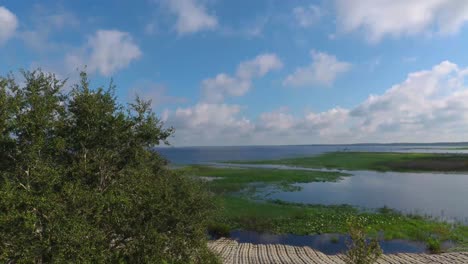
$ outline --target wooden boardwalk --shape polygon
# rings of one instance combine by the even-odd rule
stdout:
[[[225,264],[269,263],[276,263],[307,264],[311,263],[320,264],[329,264],[340,263],[344,264],[343,255],[326,255],[309,247],[298,247],[282,245],[255,245],[247,243],[239,243],[233,240],[223,238],[215,241],[211,241],[207,244],[213,251],[219,254]],[[433,263],[468,264],[468,251],[461,253],[446,253],[437,255],[425,254],[390,254],[384,255],[379,259],[377,263],[382,264],[395,264],[400,263],[423,264]]]

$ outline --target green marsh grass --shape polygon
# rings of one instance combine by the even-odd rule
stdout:
[[[329,181],[335,181],[350,175],[337,172],[328,172],[297,170],[268,169],[246,168],[226,168],[195,165],[179,169],[188,176],[209,177],[214,177],[207,182],[207,185],[211,191],[218,194],[233,193],[246,189],[248,187],[252,187],[251,193],[255,193],[255,186],[251,185],[253,183],[257,183],[264,186],[268,184],[274,184],[283,189],[292,190],[299,190],[290,185],[294,183],[320,182]]]
[[[280,234],[313,235],[317,234],[330,233],[344,234],[348,233],[348,225],[349,219],[354,219],[366,227],[366,231],[369,235],[381,237],[386,240],[395,239],[404,239],[429,243],[435,238],[441,242],[450,240],[458,244],[463,249],[468,245],[468,226],[435,221],[430,219],[409,217],[392,210],[385,211],[363,212],[351,206],[345,205],[326,206],[322,205],[310,205],[291,203],[280,201],[269,201],[259,202],[240,197],[226,196],[218,196],[217,201],[221,209],[215,217],[216,221],[228,225],[232,230],[239,229]]]
[[[413,153],[367,152],[332,152],[316,156],[292,158],[275,160],[245,161],[234,161],[229,163],[269,164],[273,164],[295,166],[315,168],[341,169],[352,170],[398,171],[442,171],[446,172],[455,171],[468,171],[468,154],[449,154],[427,153]]]
[[[211,221],[210,232],[222,236],[228,236],[230,230],[239,229],[280,234],[310,235],[327,233],[346,234],[348,230],[347,223],[349,219],[356,219],[366,227],[366,232],[370,235],[378,236],[384,239],[404,239],[425,242],[430,250],[437,251],[436,242],[453,241],[458,245],[451,250],[459,251],[468,250],[468,227],[460,224],[451,224],[434,220],[424,216],[416,215],[404,215],[393,209],[385,207],[372,211],[363,211],[348,205],[310,205],[286,202],[279,200],[255,201],[251,199],[254,195],[248,195],[240,197],[231,194],[247,189],[250,193],[255,194],[257,186],[275,185],[286,187],[293,187],[292,183],[320,181],[336,181],[348,175],[344,173],[311,171],[268,169],[190,166],[177,170],[191,177],[213,177],[204,184],[215,194],[214,198],[220,208]],[[427,157],[425,154],[419,157]],[[364,166],[358,164],[353,166]]]

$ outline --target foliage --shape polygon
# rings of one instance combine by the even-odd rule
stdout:
[[[230,235],[230,230],[231,232],[230,226],[224,223],[220,222],[210,222],[208,226],[208,233],[214,238],[229,237]]]
[[[205,232],[208,216],[214,207],[209,196],[200,184],[165,168],[166,162],[151,147],[166,141],[173,133],[172,128],[166,129],[150,108],[150,103],[138,99],[132,104],[125,106],[118,103],[114,95],[114,87],[91,89],[86,73],[81,73],[81,81],[67,94],[63,93],[65,82],[39,70],[31,72],[23,71],[24,81],[18,83],[12,75],[0,79],[0,262],[39,263],[62,263],[66,262],[87,263],[161,263],[209,263],[217,260],[206,248]]]
[[[365,226],[360,222],[355,219],[351,219],[348,223],[348,230],[350,238],[347,242],[348,250],[345,255],[345,262],[351,264],[370,264],[375,263],[382,254],[382,250],[380,247],[378,240],[374,238],[369,240],[367,237]]]
[[[427,243],[427,248],[429,251],[430,252],[434,254],[437,254],[442,252],[441,241],[435,238],[429,238],[426,243]]]
[[[467,154],[420,153],[406,153],[384,152],[332,152],[316,156],[292,158],[276,160],[246,161],[236,161],[233,163],[264,164],[274,164],[305,167],[318,168],[357,170],[394,171],[468,171]]]

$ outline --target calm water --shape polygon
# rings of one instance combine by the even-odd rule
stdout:
[[[288,192],[273,190],[269,187],[260,190],[260,194],[272,199],[280,199],[286,201],[328,205],[337,204],[349,204],[359,207],[375,209],[385,206],[407,213],[413,213],[431,216],[449,221],[457,220],[468,223],[468,179],[468,174],[412,173],[360,171],[343,171],[354,175],[337,182],[295,184],[303,188],[299,192]],[[389,152],[450,152],[467,153],[467,150],[453,149],[468,144],[434,144],[426,145],[416,144],[394,145],[318,145],[296,146],[259,146],[237,147],[200,147],[178,148],[158,148],[159,152],[174,164],[195,164],[234,160],[261,160],[316,155],[326,152],[339,151],[366,151]],[[271,166],[280,169],[290,169],[286,166]]]
[[[387,145],[383,144],[340,145],[311,145],[289,146],[248,146],[226,147],[182,147],[178,148],[174,147],[157,148],[157,151],[169,160],[173,164],[197,164],[209,162],[214,162],[238,160],[258,160],[286,158],[315,155],[321,154],[326,152],[343,151],[361,151],[384,152],[463,152],[468,153],[468,150],[457,150],[452,148],[454,148],[468,145],[466,142],[465,144],[454,144],[448,145],[432,144],[428,145],[416,144]]]
[[[345,252],[347,249],[346,243],[347,237],[343,235],[328,234],[305,236],[294,235],[290,234],[278,235],[248,231],[235,230],[230,233],[231,237],[229,237],[241,243],[264,244],[282,244],[294,246],[308,246],[329,255],[341,253]],[[422,253],[426,252],[426,246],[423,242],[418,242],[402,240],[389,240],[387,241],[383,240],[379,242],[384,253]],[[448,244],[443,247],[448,247],[452,246]]]
[[[302,187],[301,191],[291,192],[281,191],[270,187],[259,189],[259,195],[272,199],[278,199],[286,201],[303,203],[332,205],[347,204],[367,208],[379,208],[386,206],[407,213],[412,213],[434,217],[447,221],[460,221],[468,224],[468,174],[407,173],[362,171],[343,171],[354,175],[335,182],[318,182],[293,185]]]

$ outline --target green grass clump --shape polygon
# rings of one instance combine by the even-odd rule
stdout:
[[[275,184],[284,189],[293,190],[290,185],[294,183],[321,182],[326,181],[336,181],[343,177],[349,175],[344,173],[297,170],[266,169],[248,168],[222,168],[196,165],[191,166],[179,169],[188,175],[202,177],[212,177],[214,178],[206,183],[212,192],[220,194],[223,193],[231,193],[240,191],[248,187],[250,183]]]
[[[438,254],[442,252],[441,244],[440,240],[433,238],[429,238],[427,241],[427,249],[428,249],[430,253],[434,254]]]
[[[283,159],[277,160],[245,161],[236,161],[233,163],[266,164],[274,164],[318,168],[357,170],[395,171],[468,171],[468,155],[464,154],[447,154],[425,153],[400,153],[378,152],[333,152],[315,156]]]

